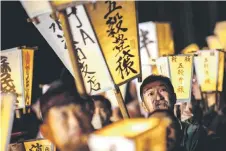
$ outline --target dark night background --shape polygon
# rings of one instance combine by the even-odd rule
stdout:
[[[137,1],[138,7],[138,12],[139,22],[154,21],[167,21],[171,22],[172,30],[173,30],[176,53],[178,53],[185,47],[192,43],[198,44],[200,48],[206,46],[205,38],[209,35],[213,35],[213,30],[216,22],[226,20],[226,2],[209,2],[167,2],[161,1],[157,2],[153,1]],[[19,1],[1,1],[1,50],[7,49],[20,46],[38,46],[39,50],[35,51],[33,86],[32,99],[33,103],[40,95],[41,91],[37,85],[42,84],[49,83],[59,78],[64,68],[63,64],[60,61],[55,53],[32,23],[28,23],[27,20],[28,17],[25,11]],[[15,129],[15,125],[13,131],[18,131]]]

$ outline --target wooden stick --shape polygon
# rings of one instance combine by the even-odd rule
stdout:
[[[120,110],[124,119],[126,118],[130,118],[129,114],[123,99],[122,95],[118,86],[116,86],[115,89],[115,93],[118,103]]]
[[[78,56],[77,52],[74,48],[73,41],[73,39],[69,22],[66,12],[66,10],[61,10],[63,11],[59,11],[59,18],[61,22],[63,31],[65,36],[67,46],[70,59],[71,63],[72,63],[73,73],[75,80],[76,85],[78,92],[82,97],[86,97],[87,96],[83,80],[81,72],[79,68],[78,61]]]

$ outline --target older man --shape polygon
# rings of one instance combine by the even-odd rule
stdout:
[[[162,109],[171,110],[169,111],[173,112],[175,103],[176,103],[176,94],[175,94],[173,86],[169,78],[159,75],[149,75],[143,82],[140,88],[140,95],[142,99],[142,105],[145,110],[149,113],[151,113],[157,110]],[[198,123],[192,124],[191,124],[180,122],[181,124],[182,129],[184,136],[183,134],[183,138],[181,141],[182,146],[186,148],[187,151],[194,151],[203,150],[205,145],[206,132],[203,126]]]
[[[89,150],[86,141],[86,134],[89,134],[93,129],[91,124],[89,115],[87,110],[86,105],[87,100],[81,98],[76,91],[75,87],[64,84],[59,81],[57,81],[52,84],[48,90],[40,99],[40,105],[42,116],[43,122],[40,128],[41,132],[45,138],[49,139],[50,141],[54,143],[59,150],[63,151],[74,150],[72,151],[81,150]]]

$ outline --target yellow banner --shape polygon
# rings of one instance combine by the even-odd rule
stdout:
[[[218,71],[218,91],[222,91],[223,87],[223,83],[224,71],[224,66],[225,58],[224,54],[225,56],[224,52],[220,52],[219,50],[218,54],[219,52],[219,62],[218,66],[219,64]]]
[[[30,49],[22,49],[22,54],[23,62],[22,60],[23,66],[23,73],[24,89],[24,93],[25,105],[27,106],[31,105],[32,89],[33,73],[33,68],[34,54],[34,50]]]
[[[159,56],[170,55],[174,54],[174,43],[172,34],[171,27],[169,23],[161,23],[157,22],[156,25],[157,32],[158,46],[159,52]]]
[[[42,140],[36,140],[24,142],[25,150],[28,151],[55,151],[56,149],[52,143],[48,140],[44,139],[40,139]]]
[[[105,1],[100,1],[93,4],[87,4],[86,7],[89,16],[99,42],[106,62],[115,84],[119,85],[126,81],[135,77],[140,74],[140,63],[139,56],[138,39],[137,23],[135,3],[134,1],[111,1],[103,2]]]
[[[174,87],[175,92],[177,96],[177,100],[180,101],[180,100],[183,101],[190,101],[191,91],[191,87],[193,68],[193,56],[191,55],[183,55],[179,56],[170,56],[169,58],[170,68],[171,80]]]

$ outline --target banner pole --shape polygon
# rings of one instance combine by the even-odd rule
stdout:
[[[66,43],[68,50],[69,55],[71,63],[72,63],[73,72],[77,89],[78,93],[83,97],[85,97],[87,96],[83,80],[81,72],[79,68],[78,60],[78,56],[77,52],[74,47],[73,43],[73,39],[69,22],[66,12],[66,10],[61,10],[63,11],[59,11],[59,18],[62,25],[62,27],[66,41]]]
[[[124,119],[129,118],[130,118],[129,114],[123,99],[122,95],[118,86],[115,86],[115,94],[119,107],[121,112]]]

